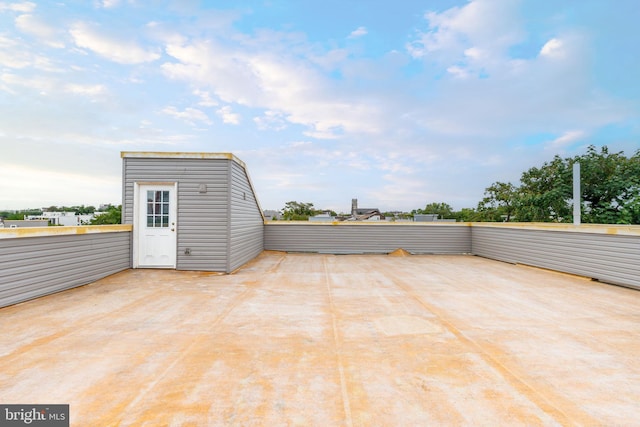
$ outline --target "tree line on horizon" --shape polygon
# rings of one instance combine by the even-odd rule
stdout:
[[[522,173],[519,184],[496,181],[485,189],[484,195],[475,208],[466,208],[456,211],[447,203],[441,202],[428,203],[424,208],[415,209],[400,216],[411,217],[415,214],[437,214],[441,218],[454,219],[465,222],[548,222],[569,223],[573,222],[573,164],[579,161],[581,170],[581,223],[617,224],[640,224],[640,148],[631,157],[625,157],[624,152],[610,153],[606,145],[599,150],[591,144],[585,154],[572,157],[562,158],[557,155],[550,161],[539,167],[533,167]],[[284,220],[307,220],[309,217],[325,211],[315,209],[312,203],[303,203],[292,201],[287,203],[282,211]],[[395,213],[384,213],[393,217]]]

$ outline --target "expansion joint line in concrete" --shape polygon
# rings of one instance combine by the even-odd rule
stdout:
[[[192,351],[192,350],[199,342],[198,340],[194,339],[187,347],[183,349],[177,357],[152,381],[146,386],[128,406],[126,410],[122,413],[127,413],[129,409],[136,408],[149,392],[169,374],[179,362],[185,359]],[[247,288],[232,302],[224,309],[224,311],[211,322],[210,326],[212,330],[239,305],[246,300],[253,291],[253,288]]]
[[[454,325],[451,321],[447,320],[446,316],[433,306],[427,303],[413,292],[410,285],[397,278],[392,278],[392,282],[399,288],[417,302],[424,308],[436,316],[443,326],[444,326],[458,339],[463,343],[474,350],[507,381],[518,390],[522,392],[543,411],[558,421],[562,425],[575,425],[581,423],[571,417],[551,402],[551,400],[539,392],[489,353],[479,344],[467,336]],[[595,421],[591,419],[585,414],[581,414],[580,418]]]
[[[284,254],[282,254],[278,260],[278,261],[267,270],[267,274],[272,274],[278,271],[280,267],[280,266],[286,258]]]
[[[332,320],[333,337],[337,363],[340,378],[341,392],[346,424],[349,427],[353,426],[350,404],[342,357],[342,351],[338,333],[336,314],[336,308],[332,296],[331,279],[326,262],[326,255],[323,259],[323,265],[325,276],[325,280]]]
[[[108,311],[90,315],[76,322],[72,326],[60,328],[53,334],[38,338],[29,343],[29,347],[39,351],[39,347],[43,347],[60,338],[68,335],[79,330],[83,330],[86,326],[100,323],[103,319],[118,318],[118,313],[125,313],[136,307],[140,307],[140,301],[136,299],[112,311]],[[14,349],[13,351],[4,355],[0,356],[0,365],[6,361],[8,365],[9,361],[19,357],[24,350]],[[67,290],[63,292],[71,292],[74,290]]]

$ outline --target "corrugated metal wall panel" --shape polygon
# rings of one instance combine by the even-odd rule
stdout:
[[[388,223],[356,224],[342,223],[334,224],[300,223],[291,224],[274,222],[265,224],[265,249],[293,252],[314,252],[344,254],[355,253],[389,253],[400,247],[414,254],[462,254],[471,252],[471,231],[468,224],[408,224]]]
[[[123,214],[124,223],[133,224],[134,182],[178,182],[177,265],[178,270],[227,271],[228,220],[228,169],[231,161],[226,159],[162,158],[148,158],[126,157],[123,160],[124,179]],[[206,193],[200,193],[200,184],[206,184]],[[185,254],[186,248],[190,248],[190,255]]]
[[[525,264],[593,278],[606,282],[632,287],[640,289],[640,236],[579,232],[538,230],[502,227],[485,227],[475,224],[472,228],[472,252],[477,255],[508,262]]]
[[[108,233],[80,234],[0,239],[0,303],[0,307],[13,304],[86,284],[131,267],[131,232],[114,232]]]
[[[230,206],[230,221],[229,228],[230,232],[229,261],[227,272],[233,271],[260,254],[264,247],[264,222],[256,196],[251,185],[250,180],[245,169],[233,161],[231,165]]]

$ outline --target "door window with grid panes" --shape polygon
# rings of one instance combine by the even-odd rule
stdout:
[[[148,228],[164,228],[169,227],[169,216],[170,208],[169,191],[151,190],[147,190],[147,219],[146,223]]]

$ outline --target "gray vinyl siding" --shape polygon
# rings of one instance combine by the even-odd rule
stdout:
[[[472,252],[477,255],[507,262],[524,264],[593,278],[601,281],[640,289],[640,236],[576,232],[484,227],[475,224],[472,228]]]
[[[131,232],[105,232],[103,233],[57,235],[0,239],[0,307],[9,305],[72,288],[84,285],[131,267]]]
[[[371,253],[389,253],[399,248],[414,254],[462,254],[471,252],[471,227],[467,224],[405,224],[389,223],[355,224],[343,223],[333,224],[301,223],[291,224],[274,222],[265,224],[265,249],[292,252],[312,252],[342,254]]]
[[[235,162],[231,162],[230,177],[230,194],[229,233],[230,237],[229,254],[229,264],[227,268],[227,272],[233,271],[257,256],[263,251],[264,243],[264,221],[256,197],[245,169]]]
[[[133,224],[134,182],[177,182],[177,269],[182,270],[227,271],[228,227],[228,173],[230,161],[225,159],[140,158],[125,157],[124,164],[123,222],[129,224]],[[206,193],[199,193],[200,184],[205,184],[207,189]],[[184,253],[188,247],[191,251],[190,256]]]
[[[177,182],[177,269],[230,272],[257,256],[263,249],[263,218],[246,170],[240,162],[230,158],[215,159],[211,158],[156,157],[134,156],[123,157],[123,221],[128,224],[134,224],[134,183]],[[199,192],[202,184],[206,185],[206,192]],[[188,247],[190,254],[184,253]]]

